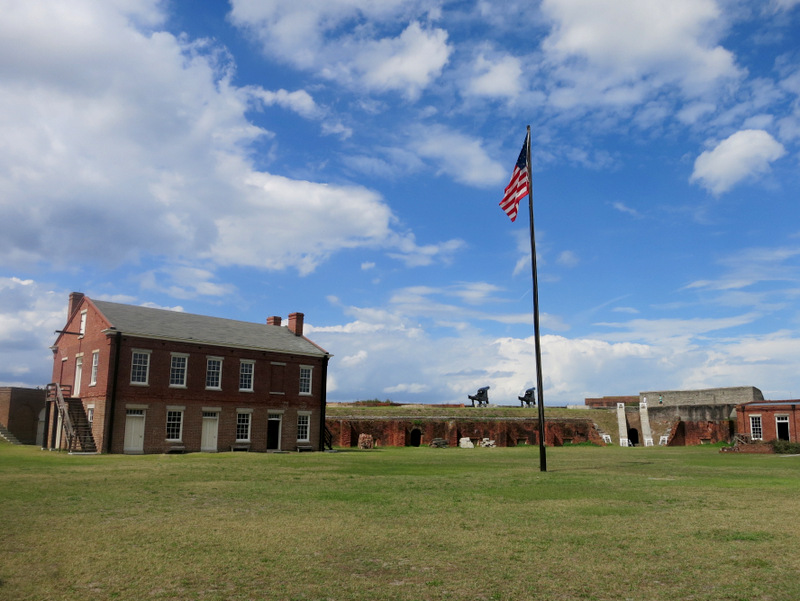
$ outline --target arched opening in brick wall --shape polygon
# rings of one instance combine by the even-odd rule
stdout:
[[[409,437],[409,446],[415,447],[419,447],[421,443],[422,435],[420,428],[415,428],[410,431]]]
[[[669,446],[686,446],[686,429],[684,421],[680,421],[677,426],[673,435],[669,442]]]
[[[635,446],[640,444],[640,440],[639,431],[634,428],[628,428],[628,438],[631,444]]]

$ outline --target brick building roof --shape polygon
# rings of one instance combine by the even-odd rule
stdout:
[[[166,339],[219,346],[243,348],[313,356],[325,356],[327,352],[303,336],[296,335],[284,326],[268,325],[145,307],[128,305],[105,301],[91,300],[113,328],[127,335],[147,338]]]

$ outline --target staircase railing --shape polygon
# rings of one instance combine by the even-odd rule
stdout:
[[[324,446],[332,451],[333,437],[332,433],[326,424],[324,427]]]
[[[68,406],[65,400],[61,385],[58,383],[52,383],[47,385],[47,398],[54,401],[58,410],[67,439],[67,449],[72,450],[76,432],[69,415]],[[71,393],[71,386],[65,388]]]

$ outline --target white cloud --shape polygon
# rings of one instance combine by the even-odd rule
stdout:
[[[690,182],[697,181],[704,187],[716,195],[724,193],[743,180],[768,172],[770,164],[786,154],[785,147],[764,130],[743,130],[734,133],[711,150],[703,152],[696,160]]]
[[[761,316],[757,313],[750,313],[731,317],[682,319],[678,318],[654,319],[634,319],[627,322],[604,322],[595,325],[615,330],[606,334],[596,334],[597,338],[610,341],[633,341],[656,345],[663,344],[667,346],[680,345],[680,341],[689,341],[692,337],[723,330],[734,328],[751,323]]]
[[[439,170],[455,180],[465,184],[484,187],[496,185],[503,182],[509,176],[504,167],[489,157],[481,140],[450,130],[445,127],[437,125],[425,128],[412,138],[411,147],[420,156],[434,161],[438,164]]]
[[[195,298],[199,296],[214,297],[221,297],[231,295],[235,290],[234,285],[215,282],[216,276],[211,270],[185,265],[173,265],[162,268],[145,272],[139,277],[141,287],[146,290],[158,291],[174,298],[185,299]]]
[[[392,236],[390,224],[393,218],[390,210],[375,193],[360,187],[335,186],[295,180],[263,173],[249,173],[241,194],[246,203],[227,207],[226,213],[216,219],[218,237],[207,255],[221,264],[246,265],[269,269],[282,269],[294,265],[303,275],[311,272],[332,253],[340,249],[363,246],[382,247],[386,239]],[[295,228],[301,224],[304,229],[303,243],[299,243]]]
[[[800,0],[771,0],[772,4],[774,5],[777,10],[781,10],[788,11],[796,6],[800,5]]]
[[[612,207],[616,210],[634,217],[639,218],[642,216],[640,212],[628,206],[625,203],[618,201],[612,203]]]
[[[721,82],[740,75],[731,53],[718,44],[721,34],[719,27],[723,13],[714,0],[674,0],[667,3],[655,0],[543,0],[542,11],[553,21],[553,29],[543,44],[548,61],[555,69],[555,75],[562,83],[553,90],[552,101],[563,106],[600,103],[614,105],[629,105],[641,102],[662,86],[677,85],[689,98],[701,95]]]
[[[723,268],[723,273],[714,279],[696,280],[687,285],[685,289],[700,291],[711,302],[717,306],[736,307],[748,307],[753,311],[768,312],[795,304],[798,293],[797,284],[800,279],[800,267],[797,262],[800,257],[800,247],[756,247],[743,249],[722,258],[718,262]]]
[[[447,42],[447,32],[441,29],[422,25],[419,18],[435,20],[442,15],[437,3],[428,1],[387,0],[379,2],[356,2],[352,0],[311,0],[301,3],[285,0],[267,3],[250,0],[233,0],[230,18],[234,24],[249,31],[262,43],[264,53],[271,57],[277,57],[300,68],[314,71],[322,77],[342,83],[379,91],[398,91],[413,100],[440,74],[452,51]],[[397,22],[406,25],[399,35],[390,34],[397,29]]]
[[[522,85],[521,80],[523,73],[520,59],[509,55],[505,55],[493,60],[487,58],[482,54],[477,57],[473,66],[475,74],[468,84],[467,91],[472,94],[480,96],[516,98],[522,92]]]
[[[438,76],[449,59],[452,50],[447,44],[447,33],[442,29],[423,30],[419,23],[413,22],[397,38],[374,41],[367,45],[359,56],[355,57],[353,63],[362,74],[362,80],[369,89],[380,91],[395,90],[402,92],[410,99],[416,99],[425,88]]]
[[[351,368],[363,363],[368,357],[368,353],[362,349],[357,352],[356,354],[343,357],[340,361],[342,365],[348,368]]]
[[[800,342],[800,334],[787,331],[740,339],[717,338],[709,345],[710,333],[737,327],[753,318],[752,314],[728,319],[651,320],[641,319],[609,325],[618,331],[607,335],[570,338],[549,334],[542,335],[544,393],[546,404],[582,404],[585,397],[609,394],[633,394],[653,388],[679,389],[737,385],[772,386],[778,389],[790,388],[795,379],[793,367]],[[533,337],[496,337],[473,325],[459,329],[457,337],[437,337],[428,327],[415,325],[423,318],[406,304],[396,304],[390,309],[348,309],[359,316],[359,320],[343,326],[314,329],[314,341],[343,355],[347,361],[332,360],[330,369],[337,386],[329,400],[344,401],[390,394],[393,400],[404,402],[463,402],[480,386],[491,386],[490,402],[501,404],[516,404],[516,397],[536,382]],[[422,287],[415,292],[426,298],[435,291]]]
[[[75,2],[65,14],[59,1],[44,1],[17,6],[0,21],[0,165],[0,258],[5,264],[46,263],[63,266],[85,256],[108,267],[156,256],[170,257],[166,270],[185,264],[184,275],[199,256],[211,273],[217,265],[241,265],[272,269],[293,268],[306,275],[337,250],[363,247],[388,248],[400,259],[411,264],[428,264],[449,256],[462,242],[417,245],[411,232],[394,232],[392,211],[378,194],[361,186],[339,186],[287,178],[256,170],[250,157],[252,142],[269,139],[274,135],[248,121],[247,112],[254,107],[279,106],[311,119],[327,119],[326,113],[305,90],[265,90],[256,86],[236,87],[230,79],[235,67],[228,53],[206,40],[194,41],[162,31],[138,30],[135,23],[157,26],[164,18],[156,2],[126,3],[122,9],[110,3]],[[197,272],[174,286],[155,282],[167,272],[156,269],[150,274],[150,286],[180,296],[225,294],[230,289]],[[72,235],[70,243],[56,245],[53,230],[81,232],[91,223],[92,236]],[[329,131],[347,137],[350,130],[329,122]],[[306,236],[294,233],[301,222]]]
[[[0,277],[0,357],[0,386],[42,387],[52,380],[52,353],[49,348],[55,340],[55,330],[62,328],[66,322],[68,292],[54,292],[48,287],[29,279],[25,280],[15,277]]]
[[[573,251],[566,250],[559,253],[556,259],[556,263],[561,266],[570,268],[575,267],[581,262],[577,254]]]
[[[312,96],[304,90],[299,90],[292,92],[282,89],[275,91],[270,91],[254,86],[246,88],[254,98],[259,100],[266,106],[277,105],[289,110],[291,110],[304,117],[310,119],[320,118],[324,111],[316,104]]]
[[[716,105],[709,102],[691,102],[678,111],[677,116],[678,120],[685,124],[690,125],[695,124],[707,115],[712,114],[716,109]]]
[[[429,391],[430,389],[429,385],[418,383],[404,383],[385,388],[383,392],[387,394],[398,393],[398,392],[414,394],[420,394]]]

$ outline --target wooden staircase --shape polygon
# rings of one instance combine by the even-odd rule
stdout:
[[[47,400],[53,401],[62,421],[62,426],[66,435],[67,449],[71,454],[79,453],[90,454],[97,454],[97,448],[93,437],[92,430],[84,409],[82,401],[77,398],[69,398],[71,394],[71,386],[62,386],[56,382],[47,385]]]

